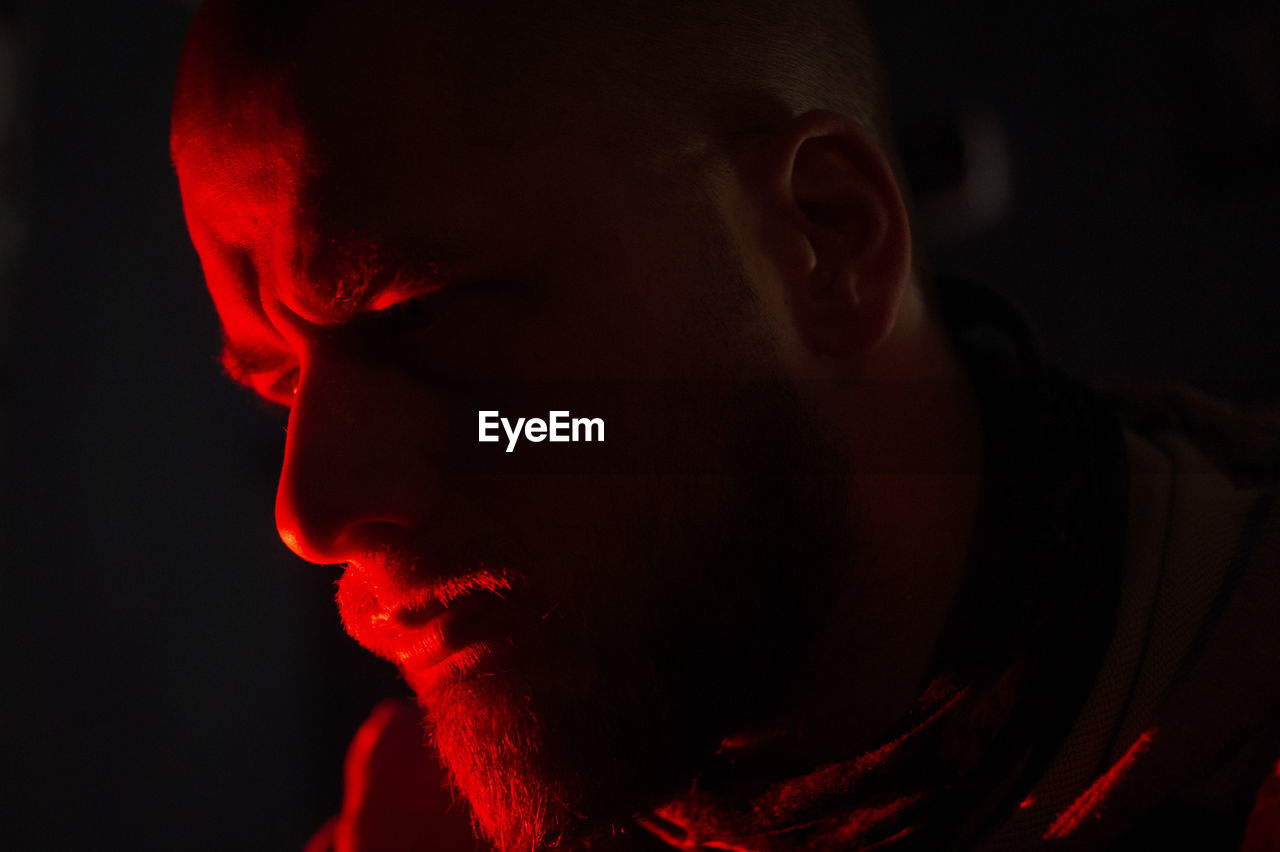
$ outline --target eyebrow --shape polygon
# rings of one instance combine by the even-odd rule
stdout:
[[[324,285],[305,288],[296,295],[317,313],[353,314],[376,293],[402,284],[424,282],[436,287],[451,283],[462,273],[467,254],[435,241],[414,240],[411,245],[385,240],[378,242],[358,238],[333,242],[324,253],[314,260],[308,279]]]
[[[306,290],[296,294],[320,313],[336,310],[353,312],[373,294],[409,282],[426,282],[434,289],[450,284],[462,273],[467,254],[433,241],[427,244],[415,239],[413,250],[394,243],[384,243],[381,249],[371,240],[334,242],[327,263],[335,265],[340,275],[328,275],[329,282],[323,295]],[[218,360],[227,376],[237,383],[255,391],[253,377],[279,368],[289,363],[290,355],[268,345],[232,341],[225,334]]]

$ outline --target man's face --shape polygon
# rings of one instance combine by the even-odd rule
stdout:
[[[673,793],[721,738],[763,713],[789,667],[804,656],[844,521],[842,461],[817,434],[752,293],[761,284],[743,260],[716,187],[729,174],[698,159],[635,158],[558,112],[540,132],[493,139],[475,133],[464,96],[417,81],[357,90],[319,72],[306,80],[260,80],[209,106],[210,120],[177,131],[175,151],[188,219],[240,378],[290,409],[276,517],[283,540],[311,562],[346,564],[337,597],[345,626],[361,644],[398,664],[422,701],[438,749],[485,831],[503,847],[519,848],[606,824]],[[493,408],[512,420],[562,409],[605,420],[605,443],[550,444],[478,444],[477,412]]]

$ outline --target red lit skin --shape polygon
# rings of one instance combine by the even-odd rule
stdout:
[[[909,228],[888,165],[866,133],[834,113],[808,113],[726,150],[703,140],[641,156],[621,142],[626,116],[590,110],[571,99],[538,112],[538,133],[502,135],[503,120],[449,88],[462,61],[444,35],[393,19],[314,23],[295,78],[250,72],[227,60],[216,13],[205,9],[188,49],[173,146],[187,221],[228,341],[243,357],[235,371],[263,396],[290,408],[286,447],[275,509],[281,539],[304,560],[347,565],[338,595],[345,626],[361,644],[400,665],[430,712],[446,717],[454,704],[499,725],[514,694],[557,708],[595,700],[633,716],[612,719],[616,766],[638,766],[615,795],[649,795],[675,777],[647,778],[681,770],[674,743],[689,732],[660,728],[661,708],[700,707],[705,727],[778,699],[761,678],[802,656],[813,679],[796,682],[774,721],[804,721],[821,742],[870,743],[917,696],[963,562],[977,491],[977,421],[968,392],[923,306],[911,274]],[[763,566],[747,577],[686,547],[738,529],[728,510],[760,487],[749,459],[726,456],[726,436],[753,434],[760,412],[741,410],[704,423],[663,410],[664,384],[698,379],[783,381],[798,387],[815,431],[847,450],[929,461],[916,475],[846,473],[847,513],[835,520],[838,594],[805,597],[802,565]],[[691,443],[706,458],[723,458],[730,476],[606,477],[449,476],[442,459],[452,405],[446,387],[494,378],[530,387],[546,379],[638,383],[652,394],[645,431]],[[696,220],[695,188],[714,198],[761,308],[727,327],[716,318],[736,302]],[[874,396],[847,383],[855,379],[943,388],[938,397]],[[450,771],[483,812],[481,766],[454,752]],[[455,293],[429,326],[412,322],[419,301],[436,291]],[[741,695],[697,695],[699,671],[740,686]],[[631,813],[607,791],[576,808]],[[820,624],[820,645],[800,645],[804,624]],[[421,64],[410,76],[397,61],[411,51]],[[830,672],[848,689],[832,694]],[[651,681],[654,695],[628,693]],[[638,738],[653,727],[657,744]],[[474,409],[462,421],[474,433]]]

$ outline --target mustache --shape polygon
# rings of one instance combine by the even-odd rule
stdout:
[[[435,556],[387,551],[369,552],[346,563],[338,584],[355,582],[384,609],[408,609],[445,608],[462,596],[479,591],[502,595],[523,584],[523,575],[511,568],[507,563],[481,553],[471,555]]]
[[[427,623],[462,598],[479,592],[505,597],[525,585],[525,577],[504,562],[480,555],[446,557],[399,551],[377,551],[348,562],[336,584],[336,603],[344,627],[357,642],[380,656],[386,656],[387,645],[401,634]]]

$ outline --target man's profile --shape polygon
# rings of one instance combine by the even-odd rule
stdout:
[[[1280,515],[1275,506],[1276,431],[1188,394],[1111,403],[1044,364],[1013,310],[978,285],[930,279],[916,261],[874,47],[858,5],[844,0],[509,4],[214,1],[202,8],[186,46],[175,99],[172,146],[189,227],[225,331],[227,372],[290,412],[276,511],[281,538],[305,560],[346,565],[337,596],[344,626],[366,648],[398,665],[419,699],[432,744],[485,839],[500,848],[868,849],[1097,848],[1191,836],[1238,847],[1258,790],[1280,753],[1280,634],[1265,614],[1280,601]],[[441,790],[389,710],[352,752],[369,757],[365,791],[335,824],[337,849],[444,848]],[[608,440],[554,448],[536,441],[509,454],[475,440],[484,411],[540,416],[572,408],[608,424]]]

